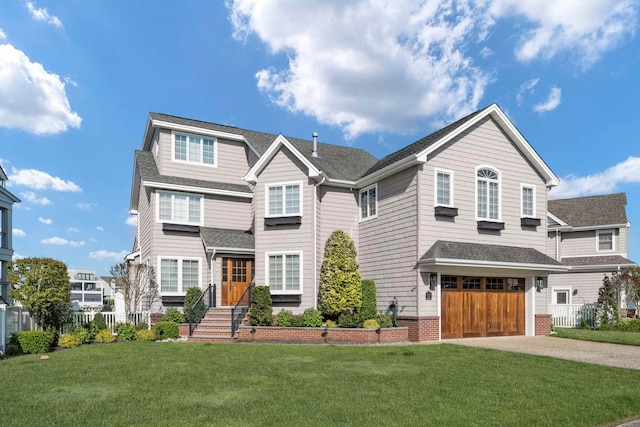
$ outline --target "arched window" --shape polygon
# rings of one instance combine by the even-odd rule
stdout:
[[[500,202],[499,175],[495,170],[488,168],[481,168],[477,170],[477,213],[478,219],[487,220],[499,220],[500,216],[499,207]]]

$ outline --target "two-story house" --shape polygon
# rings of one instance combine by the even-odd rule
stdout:
[[[0,304],[9,304],[8,292],[11,287],[7,281],[7,273],[8,275],[7,265],[12,259],[14,253],[12,243],[12,218],[13,204],[21,202],[18,198],[6,189],[7,175],[0,165]]]
[[[550,289],[546,296],[553,312],[557,308],[559,313],[566,313],[569,306],[573,306],[577,310],[586,305],[594,304],[598,298],[598,290],[602,286],[604,276],[630,268],[635,267],[635,263],[627,258],[627,237],[629,225],[626,214],[626,195],[622,193],[556,200],[548,200],[548,228],[547,253],[567,267],[568,271],[550,275],[548,283]]]
[[[359,149],[317,142],[316,135],[309,141],[154,113],[150,113],[141,150],[136,151],[130,211],[138,216],[137,234],[130,259],[155,266],[161,296],[152,309],[181,304],[187,288],[217,284],[217,306],[233,305],[249,283],[270,286],[275,312],[283,306],[296,312],[316,306],[324,245],[333,230],[340,229],[350,234],[356,245],[362,277],[375,280],[379,309],[385,309],[394,298],[399,304],[398,322],[409,327],[409,338],[414,341],[437,340],[442,338],[499,335],[535,335],[537,326],[549,323],[546,289],[540,285],[550,273],[569,270],[547,254],[547,190],[558,184],[558,179],[496,104],[478,111],[380,160]]]

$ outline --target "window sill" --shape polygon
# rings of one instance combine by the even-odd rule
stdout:
[[[300,303],[301,301],[301,294],[273,294],[271,295],[272,303]]]
[[[165,304],[184,304],[185,297],[184,293],[183,295],[161,295],[162,303]]]
[[[541,225],[541,221],[539,218],[535,218],[525,217],[521,219],[521,225],[523,226],[536,227]]]
[[[477,229],[494,230],[504,230],[504,222],[500,222],[488,221],[479,220],[478,222],[477,220]]]
[[[172,223],[164,222],[162,228],[163,231],[175,231],[179,232],[198,233],[200,232],[200,225],[192,225]]]
[[[264,225],[268,226],[283,225],[294,225],[301,224],[302,216],[286,216],[282,217],[264,217]]]
[[[450,217],[454,217],[458,216],[458,208],[442,206],[435,206],[434,211],[435,215],[437,216]]]

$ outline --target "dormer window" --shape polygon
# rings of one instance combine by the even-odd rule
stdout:
[[[477,169],[477,185],[476,189],[477,197],[477,219],[488,221],[499,221],[500,217],[500,190],[499,173],[491,168],[483,167]]]
[[[216,166],[216,142],[215,138],[207,138],[194,135],[175,133],[173,135],[174,142],[173,149],[173,160],[175,161],[199,164],[210,166]]]

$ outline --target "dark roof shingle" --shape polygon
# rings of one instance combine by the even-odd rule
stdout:
[[[532,248],[517,247],[461,242],[442,241],[438,240],[421,258],[421,260],[434,259],[449,259],[496,262],[547,265],[561,265],[558,261]]]
[[[575,227],[583,227],[607,225],[622,224],[627,224],[626,208],[627,201],[625,193],[617,193],[614,194],[574,198],[553,200],[548,200],[548,211],[555,216],[569,225]]]
[[[200,234],[207,250],[210,248],[228,248],[253,250],[255,246],[254,236],[251,231],[230,229],[226,229],[207,227],[200,227]]]
[[[634,262],[622,256],[618,255],[611,255],[607,256],[596,256],[578,257],[562,258],[562,265],[573,266],[582,266],[615,265],[626,266],[631,265],[635,265]]]

